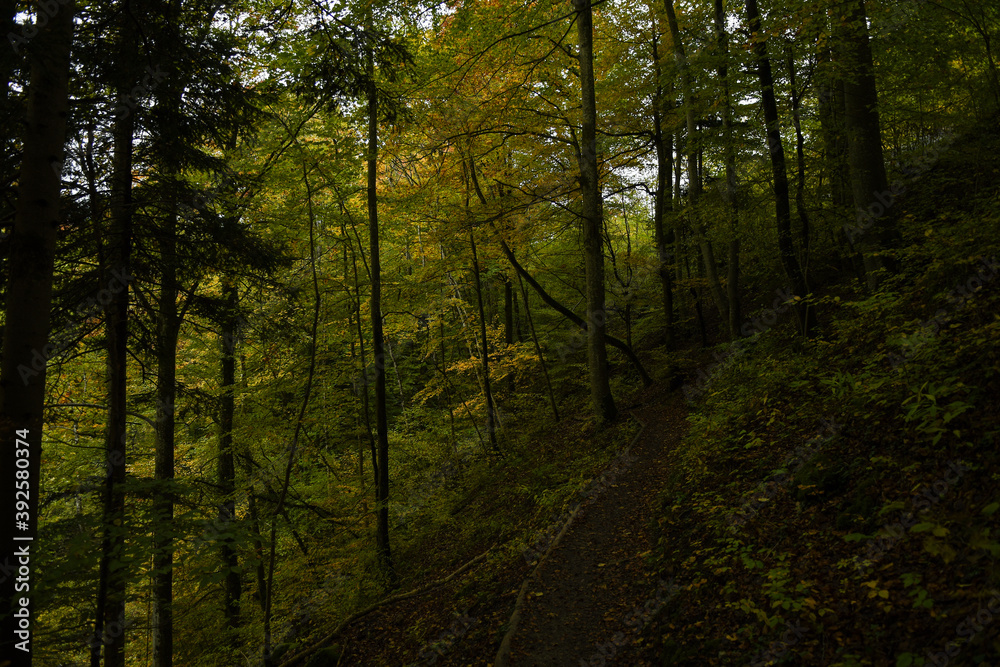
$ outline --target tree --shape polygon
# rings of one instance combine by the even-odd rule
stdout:
[[[657,272],[661,285],[665,329],[665,341],[668,346],[673,345],[674,327],[674,300],[671,268],[674,258],[673,247],[675,243],[675,233],[673,224],[666,226],[665,218],[673,207],[672,184],[673,134],[665,128],[664,116],[669,110],[663,87],[664,74],[659,51],[659,42],[657,28],[654,21],[651,45],[655,76],[655,90],[652,100],[653,139],[656,156],[656,185],[653,212],[654,241],[656,248],[658,265]]]
[[[698,139],[697,116],[690,65],[681,37],[673,0],[664,0],[677,68],[680,75],[683,94],[687,136],[686,147],[688,183],[688,211],[693,221],[693,226],[702,254],[702,258],[713,298],[724,321],[729,321],[729,303],[719,280],[714,252],[711,242],[707,237],[707,230],[697,208],[702,194],[702,176],[698,165],[700,150]]]
[[[108,407],[105,443],[107,469],[103,494],[103,531],[94,634],[91,650],[91,667],[99,667],[103,644],[105,667],[122,667],[125,663],[125,631],[105,632],[114,624],[121,629],[125,619],[127,570],[123,557],[126,532],[125,497],[122,489],[125,479],[127,456],[127,372],[129,305],[129,283],[123,280],[122,289],[114,294],[106,308]],[[117,113],[113,126],[114,156],[110,213],[111,230],[105,279],[109,285],[115,272],[130,275],[133,224],[132,177],[135,124],[135,113],[127,113]],[[127,2],[120,13],[118,59],[122,69],[116,99],[124,99],[137,84],[138,46],[135,37],[135,18]]]
[[[371,290],[370,303],[375,382],[376,434],[378,461],[375,471],[376,479],[377,528],[376,533],[377,553],[390,587],[395,587],[397,580],[392,560],[389,538],[389,479],[388,462],[389,452],[385,378],[385,346],[382,323],[381,291],[381,260],[379,246],[378,203],[378,135],[379,115],[378,92],[375,81],[374,56],[370,45],[366,53],[367,69],[367,118],[368,122],[367,171],[367,196],[369,239],[369,257],[371,277]]]
[[[474,164],[471,160],[467,163],[462,161],[465,208],[467,218],[466,223],[469,228],[469,239],[472,257],[472,270],[473,274],[480,333],[479,353],[481,358],[483,378],[483,391],[486,403],[487,421],[487,436],[492,451],[496,454],[500,453],[496,435],[496,418],[490,372],[486,317],[484,306],[482,278],[479,258],[475,238],[475,227],[471,217],[469,205],[471,198],[469,178],[469,170],[474,169]],[[508,333],[512,327],[508,323],[507,329]],[[510,313],[511,309],[506,310]]]
[[[737,173],[736,152],[733,135],[733,108],[731,96],[729,68],[729,38],[726,22],[727,18],[723,0],[714,0],[714,26],[718,60],[717,73],[722,86],[722,120],[725,161],[725,183],[722,189],[730,220],[731,239],[729,248],[727,286],[728,322],[731,338],[740,337],[741,316],[739,283],[740,279],[739,261],[740,243],[739,225],[740,207]]]
[[[606,343],[607,314],[605,308],[603,232],[603,205],[598,166],[598,149],[596,133],[597,116],[594,83],[593,56],[593,14],[590,0],[574,0],[577,26],[582,105],[581,145],[579,149],[580,185],[582,196],[582,214],[584,259],[586,275],[588,365],[590,376],[591,401],[598,416],[606,422],[613,421],[618,415],[610,387]]]
[[[752,47],[756,62],[766,129],[767,144],[772,170],[779,252],[785,272],[792,284],[793,293],[801,300],[807,293],[804,275],[798,262],[791,231],[791,211],[789,199],[789,188],[785,156],[781,138],[777,106],[774,89],[774,81],[767,46],[767,39],[762,36],[761,19],[756,0],[746,0],[746,11],[750,32],[754,36]],[[795,303],[800,333],[808,338],[815,324],[813,309],[801,303]]]
[[[69,89],[69,68],[75,6],[71,1],[40,27],[31,55],[31,71],[17,209],[11,243],[12,247],[0,375],[0,437],[5,445],[0,460],[5,471],[19,471],[8,477],[13,486],[5,489],[8,499],[2,512],[5,568],[31,560],[36,532],[46,373],[48,355],[55,251],[60,219],[60,194]],[[30,629],[24,631],[15,616],[35,618],[28,589],[15,590],[15,576],[6,576],[2,599],[3,635],[0,639],[0,654],[12,660],[14,665],[30,665],[34,644]]]
[[[846,132],[852,191],[858,222],[847,229],[848,237],[860,247],[864,259],[865,273],[869,289],[875,290],[881,281],[881,271],[894,270],[895,262],[882,253],[897,244],[898,232],[895,222],[895,213],[890,200],[894,196],[889,187],[885,167],[878,107],[878,96],[868,32],[865,0],[853,0],[845,5],[846,15],[839,17],[843,44],[842,59],[846,69],[843,82]]]

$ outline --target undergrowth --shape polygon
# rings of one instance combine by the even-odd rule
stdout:
[[[803,346],[787,328],[776,327],[760,335],[713,375],[691,410],[689,435],[674,456],[675,474],[663,494],[657,567],[684,586],[684,594],[661,614],[650,633],[647,657],[657,664],[959,665],[997,663],[1000,592],[1000,490],[1000,418],[995,397],[1000,389],[1000,159],[1000,139],[994,131],[960,143],[897,204],[906,242],[895,254],[905,269],[868,295],[857,282],[816,291],[822,330]],[[969,177],[970,160],[993,178]],[[944,192],[953,206],[944,210],[931,206]]]

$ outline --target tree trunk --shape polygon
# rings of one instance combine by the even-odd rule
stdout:
[[[119,488],[125,481],[127,454],[126,449],[127,355],[129,288],[128,281],[124,280],[106,308],[108,411],[105,441],[107,471],[102,497],[103,511],[103,529],[94,636],[91,653],[91,667],[99,667],[102,644],[104,648],[104,667],[123,667],[125,663],[125,607],[126,571],[121,560],[126,532],[125,521],[125,497]],[[113,270],[128,276],[131,262],[132,222],[132,179],[134,114],[119,114],[113,125],[114,157],[111,198],[111,227],[107,284],[114,280]],[[135,82],[134,70],[126,64],[136,57],[137,46],[129,15],[123,13],[120,30],[122,66],[126,71],[118,88],[119,98],[131,90]],[[106,631],[116,627],[116,632]]]
[[[796,207],[800,224],[800,262],[804,278],[808,290],[809,279],[810,223],[805,203],[805,176],[804,139],[800,119],[801,115],[800,100],[796,84],[796,69],[793,46],[789,43],[787,60],[789,69],[793,125],[796,136],[796,156],[797,176],[795,196]]]
[[[729,319],[729,307],[728,300],[722,287],[718,272],[718,267],[711,241],[707,238],[705,229],[701,229],[698,235],[698,241],[706,277],[713,300],[720,314],[722,321],[728,323]],[[697,215],[693,210],[693,214]]]
[[[826,76],[820,84],[818,94],[818,109],[826,169],[829,173],[831,206],[834,229],[831,233],[835,249],[843,248],[843,253],[859,280],[864,281],[864,275],[846,232],[848,225],[844,223],[853,218],[851,214],[852,203],[844,114],[845,107],[843,83],[841,79],[831,74]],[[828,68],[833,64],[832,55],[828,48],[818,53],[819,64]],[[838,249],[837,258],[841,271],[846,268]]]
[[[153,667],[171,667],[173,652],[173,608],[172,585],[173,578],[174,458],[176,381],[176,357],[180,320],[177,308],[178,289],[176,244],[177,240],[177,215],[175,204],[165,220],[160,244],[161,282],[159,293],[155,354],[157,362],[155,456],[154,476],[160,489],[153,501],[153,540],[154,544],[153,567]]]
[[[535,350],[538,357],[545,382],[546,390],[549,397],[552,410],[555,422],[559,422],[560,418],[556,401],[547,369],[543,354],[531,316],[528,295],[527,291],[518,275],[519,284],[521,289],[526,317]]]
[[[504,276],[503,288],[504,290],[504,312],[505,334],[505,344],[507,348],[507,354],[511,354],[511,349],[515,342],[516,332],[515,322],[517,301],[514,299],[513,286],[508,276]],[[506,386],[507,395],[510,396],[514,394],[515,390],[515,375],[512,371],[507,377]]]
[[[723,135],[726,179],[723,189],[724,197],[730,218],[731,236],[729,247],[727,286],[727,294],[730,336],[734,339],[740,337],[741,312],[739,282],[739,256],[740,242],[739,223],[740,205],[736,167],[736,153],[732,135],[733,114],[728,72],[729,49],[725,10],[723,0],[715,0],[715,17],[714,26],[720,61],[717,71],[723,90]]]
[[[582,125],[580,155],[580,181],[582,196],[582,209],[583,241],[586,273],[588,361],[592,402],[597,415],[606,422],[613,421],[618,415],[610,386],[606,342],[607,315],[605,307],[603,236],[603,203],[598,170],[598,148],[596,138],[596,104],[593,65],[593,41],[592,8],[589,0],[577,0],[577,20],[580,76],[582,93]]]
[[[447,365],[447,359],[444,330],[445,316],[443,310],[439,318],[439,327],[440,369],[444,382],[445,404],[448,409],[451,441],[451,454],[457,454],[457,437],[455,424],[454,411],[451,401],[450,384],[446,371]]]
[[[673,0],[664,0],[675,57],[680,75],[684,102],[687,136],[686,147],[689,201],[688,209],[691,216],[692,225],[704,261],[711,294],[723,321],[729,322],[729,304],[720,282],[712,245],[707,236],[707,231],[699,216],[697,208],[702,192],[702,181],[699,166],[699,156],[698,137],[692,85],[689,65],[679,31]]]
[[[875,75],[869,40],[864,0],[851,0],[847,5],[846,26],[843,32],[844,60],[850,64],[853,71],[846,73],[844,80],[845,114],[852,191],[857,218],[856,223],[848,227],[847,232],[850,241],[857,244],[862,253],[868,287],[872,290],[877,288],[883,277],[883,271],[895,271],[895,262],[881,253],[897,244],[899,237],[895,221],[894,198],[897,194],[890,191],[884,162]]]
[[[7,221],[12,220],[16,215],[16,191],[19,151],[20,147],[17,142],[22,137],[24,114],[23,98],[10,85],[15,75],[20,61],[25,54],[18,42],[10,42],[8,46],[0,50],[0,87],[0,138],[0,182],[5,184],[0,195],[0,220]],[[12,34],[16,36],[21,28],[15,20],[22,4],[16,0],[0,0],[0,35],[8,36]],[[0,257],[5,262],[7,257]]]
[[[673,224],[665,228],[665,219],[667,211],[672,211],[671,179],[673,154],[673,134],[663,132],[664,97],[661,84],[662,70],[658,48],[657,33],[654,26],[654,35],[652,43],[652,52],[655,75],[657,79],[653,102],[654,144],[657,162],[657,183],[654,201],[653,219],[654,237],[657,253],[657,273],[660,281],[665,329],[665,344],[669,347],[673,345],[674,311],[671,266],[674,260],[672,247],[675,241]]]
[[[367,201],[369,224],[371,285],[371,318],[375,380],[376,428],[378,462],[376,490],[377,516],[376,541],[377,556],[390,588],[396,588],[397,579],[392,560],[389,538],[389,482],[388,459],[389,453],[385,377],[385,358],[381,308],[381,273],[379,241],[377,186],[378,136],[378,111],[377,92],[374,81],[374,68],[373,55],[370,48],[367,55],[369,80],[368,93]]]
[[[233,445],[235,369],[235,350],[238,336],[236,311],[238,303],[238,294],[236,284],[230,279],[224,286],[224,309],[221,336],[221,395],[219,421],[220,427],[218,461],[218,482],[223,498],[218,511],[218,527],[224,535],[221,541],[221,560],[226,572],[223,607],[229,634],[228,643],[234,650],[238,645],[237,631],[240,624],[239,608],[242,584],[238,568],[238,557],[233,538],[228,534],[235,520],[235,491],[236,481]]]
[[[768,147],[771,161],[774,186],[779,251],[782,264],[786,274],[792,285],[793,294],[799,297],[806,297],[807,291],[804,277],[797,259],[791,232],[791,215],[785,155],[781,139],[771,66],[768,54],[766,38],[762,37],[760,16],[756,0],[746,0],[746,11],[751,34],[756,35],[753,45],[762,95],[762,103],[766,126]],[[797,302],[795,307],[800,333],[808,338],[815,324],[813,310]]]
[[[322,307],[317,268],[317,252],[315,240],[315,232],[317,225],[313,207],[313,192],[308,177],[308,168],[303,163],[303,179],[306,191],[309,231],[309,251],[314,302],[313,315],[310,333],[310,349],[307,375],[302,403],[296,419],[293,435],[289,448],[278,499],[272,518],[270,531],[267,582],[267,593],[263,619],[264,633],[264,666],[269,667],[274,664],[271,649],[271,625],[274,597],[274,576],[277,558],[277,516],[283,516],[291,528],[292,532],[304,555],[308,555],[304,544],[292,524],[285,507],[300,437],[302,433],[314,383],[317,354],[319,319]]]
[[[257,494],[252,484],[248,484],[247,502],[255,561],[255,576],[257,587],[257,598],[262,614],[266,611],[267,589],[267,581],[264,563],[264,548],[260,515],[256,500]],[[248,447],[243,445],[241,455],[242,465],[244,472],[248,479],[252,479],[256,468],[255,463]]]
[[[379,477],[378,472],[378,454],[376,438],[372,429],[368,386],[369,382],[367,374],[367,360],[364,334],[362,329],[360,309],[360,289],[356,255],[352,250],[352,261],[356,300],[355,308],[357,332],[359,343],[360,363],[363,380],[359,383],[359,391],[362,402],[362,411],[372,464],[373,478],[377,487]]]
[[[845,105],[843,83],[838,77],[823,82],[820,87],[818,97],[818,114],[820,122],[826,162],[830,175],[831,200],[835,210],[840,214],[847,209],[851,202],[849,166],[847,156],[847,141],[845,133],[846,124],[844,119]],[[821,64],[831,62],[832,54],[827,50],[820,54]]]
[[[470,227],[469,236],[472,255],[473,272],[476,292],[481,345],[480,352],[483,375],[483,391],[486,404],[487,420],[487,436],[492,451],[496,454],[500,452],[496,435],[496,426],[494,402],[490,374],[486,320],[482,290],[481,272],[479,267],[477,250],[474,235],[470,220]],[[468,212],[469,197],[467,193],[466,198],[466,209]],[[468,183],[466,187],[468,194]]]
[[[49,338],[55,250],[60,221],[59,207],[62,164],[66,132],[70,48],[72,43],[74,6],[72,0],[40,29],[32,59],[17,206],[11,243],[0,382],[0,469],[4,470],[5,490],[0,531],[3,567],[12,567],[24,557],[37,563],[33,539],[36,533],[46,371],[45,364],[52,353]],[[16,665],[30,665],[34,636],[22,631],[13,613],[23,610],[34,620],[37,610],[24,590],[15,592],[16,576],[3,576],[3,615],[0,654]],[[37,579],[27,582],[33,591]],[[19,508],[15,501],[26,503]]]

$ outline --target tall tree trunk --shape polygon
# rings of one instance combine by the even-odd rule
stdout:
[[[707,230],[702,222],[697,208],[702,194],[702,181],[699,166],[699,156],[698,135],[692,82],[685,49],[680,34],[673,0],[664,0],[674,53],[680,75],[684,101],[687,137],[686,148],[689,199],[688,209],[704,263],[711,294],[723,320],[729,322],[729,304],[720,282],[713,247],[707,236]]]
[[[811,238],[810,229],[810,223],[805,202],[805,180],[804,138],[801,126],[801,115],[800,100],[796,82],[796,68],[793,45],[789,43],[787,60],[789,70],[793,124],[796,136],[796,159],[797,175],[795,197],[797,211],[800,224],[800,262],[807,288],[809,284],[809,255]]]
[[[0,534],[2,565],[9,568],[26,560],[37,564],[35,545],[43,420],[45,396],[46,362],[50,355],[49,334],[56,241],[60,222],[59,208],[62,162],[66,133],[70,47],[72,43],[74,4],[71,0],[40,29],[32,59],[17,206],[12,236],[0,379],[0,467],[5,472]],[[37,610],[25,590],[15,591],[17,577],[4,575],[2,586],[0,654],[17,666],[30,665],[34,639],[31,629],[23,630],[14,614],[34,620]],[[21,581],[34,589],[35,580]]]
[[[130,271],[132,234],[132,174],[135,121],[134,113],[118,114],[113,125],[114,156],[110,210],[111,226],[107,284],[117,279],[112,273],[119,272],[124,276],[106,308],[108,411],[105,441],[107,468],[102,498],[103,510],[103,529],[94,637],[91,654],[91,667],[100,667],[101,645],[104,645],[104,667],[123,667],[125,663],[125,610],[126,571],[122,562],[125,536],[125,497],[120,488],[125,481],[127,454],[126,448],[127,356],[129,292],[128,276]],[[123,71],[115,99],[123,99],[139,79],[134,64],[138,53],[132,14],[123,6],[119,30],[119,62]]]
[[[266,611],[267,589],[267,583],[265,567],[263,538],[262,534],[260,514],[257,504],[257,493],[252,483],[248,484],[247,503],[255,562],[254,566],[257,589],[257,599],[262,614]],[[256,465],[248,446],[244,445],[241,449],[241,457],[243,471],[248,479],[252,479],[256,469]]]
[[[227,534],[235,520],[235,495],[236,479],[233,443],[235,371],[235,350],[238,336],[236,311],[238,304],[238,291],[234,281],[230,278],[224,286],[224,307],[221,336],[221,384],[222,394],[220,404],[219,424],[218,481],[223,498],[218,510],[218,526],[225,535],[220,546],[222,564],[226,571],[223,608],[229,633],[228,644],[235,649],[239,643],[236,634],[240,624],[239,608],[242,585],[241,577],[238,568],[238,557],[233,538]]]
[[[173,595],[174,511],[176,367],[177,348],[181,319],[178,307],[179,290],[178,223],[178,202],[181,185],[180,168],[183,141],[180,136],[183,90],[179,74],[180,68],[175,55],[163,53],[167,63],[167,84],[157,102],[165,121],[160,168],[167,211],[158,233],[160,282],[157,306],[154,351],[157,365],[156,388],[156,412],[154,477],[160,490],[152,502],[153,529],[153,550],[152,667],[172,667],[174,640]],[[177,27],[181,12],[181,0],[170,0],[164,10],[167,24]],[[164,48],[183,39],[178,33],[172,32],[164,38]]]
[[[718,273],[718,267],[711,240],[707,238],[707,231],[703,226],[697,232],[697,239],[701,253],[705,274],[713,300],[723,321],[729,323],[729,307],[728,300],[723,290]],[[691,211],[696,219],[698,215],[692,206]],[[696,220],[695,225],[700,226],[701,222]]]
[[[652,43],[652,55],[656,80],[652,111],[654,128],[654,144],[657,162],[657,182],[655,195],[653,216],[654,238],[657,254],[657,273],[660,280],[665,329],[665,344],[669,347],[673,345],[674,311],[671,266],[674,259],[673,254],[675,239],[673,223],[665,227],[665,214],[673,209],[672,200],[671,183],[673,152],[673,134],[663,130],[663,114],[665,110],[662,86],[662,68],[659,55],[657,31],[654,25],[654,35]]]
[[[850,172],[847,154],[844,89],[842,79],[831,72],[823,77],[818,88],[818,112],[826,167],[829,173],[831,201],[836,219],[840,220],[847,213],[852,201],[850,186]],[[829,49],[823,49],[817,55],[819,68],[830,69],[833,65],[832,55]]]
[[[176,381],[176,355],[180,322],[178,310],[177,216],[175,203],[163,224],[160,243],[161,281],[158,304],[155,356],[157,360],[155,454],[154,477],[161,486],[153,501],[153,540],[154,544],[153,567],[153,667],[171,667],[173,652],[173,562],[174,506],[173,497]],[[176,197],[173,191],[167,196]]]
[[[885,271],[895,271],[895,262],[881,253],[898,244],[899,236],[895,221],[894,198],[897,194],[890,190],[884,163],[875,74],[868,32],[864,0],[850,0],[846,5],[847,15],[843,17],[843,60],[852,67],[844,76],[845,118],[852,191],[857,218],[856,223],[847,227],[848,237],[862,252],[868,288],[873,290],[877,288]]]
[[[385,377],[385,357],[381,307],[381,270],[379,244],[377,185],[378,139],[378,111],[377,92],[374,80],[374,65],[373,56],[370,46],[367,54],[369,83],[367,92],[368,118],[367,173],[367,196],[370,248],[371,300],[370,304],[375,378],[376,430],[378,462],[376,492],[377,514],[376,543],[377,555],[390,588],[396,588],[397,579],[392,559],[389,538],[389,482],[388,459],[389,453]]]
[[[473,264],[473,274],[475,283],[480,334],[480,352],[483,377],[483,392],[486,403],[487,421],[487,435],[491,450],[495,453],[499,453],[496,435],[496,423],[494,401],[490,373],[486,320],[482,290],[481,271],[478,264],[478,255],[473,231],[470,227],[470,242]]]
[[[310,332],[310,347],[307,377],[301,406],[296,420],[292,439],[289,448],[280,490],[270,529],[270,548],[267,567],[266,600],[264,607],[264,643],[263,650],[265,667],[271,667],[274,663],[271,648],[271,625],[274,597],[274,577],[277,559],[277,516],[283,516],[291,528],[292,532],[304,555],[308,555],[304,544],[292,525],[285,508],[285,504],[291,483],[291,478],[297,451],[312,393],[316,367],[319,323],[321,308],[321,297],[316,264],[318,255],[315,240],[315,232],[317,225],[313,207],[313,192],[309,180],[307,167],[303,164],[303,179],[306,191],[309,231],[309,251],[314,302],[313,315]]]
[[[463,160],[464,203],[466,214],[466,221],[469,226],[469,238],[472,256],[472,267],[475,287],[480,334],[480,351],[483,379],[483,392],[486,404],[487,430],[488,440],[493,453],[500,454],[496,436],[496,424],[494,402],[490,373],[486,318],[483,295],[482,277],[479,265],[474,229],[470,207],[471,193],[469,173],[465,169],[474,169],[474,162],[470,159],[467,166]],[[508,324],[508,337],[512,333]],[[507,313],[511,312],[508,307]]]
[[[784,270],[792,285],[793,294],[801,298],[807,295],[805,279],[797,259],[791,232],[791,216],[786,161],[780,133],[777,107],[774,90],[774,84],[766,39],[762,36],[760,16],[756,0],[746,0],[746,11],[751,34],[756,36],[753,43],[753,48],[762,95],[762,103],[766,126],[766,132],[774,185],[779,253]],[[813,309],[797,302],[795,307],[800,333],[804,336],[810,336],[815,323]]]
[[[841,78],[830,73],[823,76],[818,89],[818,113],[823,144],[824,159],[830,182],[831,216],[834,223],[832,234],[835,248],[842,248],[858,278],[863,281],[864,275],[846,232],[846,221],[851,220],[852,198],[850,187],[850,173],[847,155],[847,144],[844,115],[845,108],[843,82]],[[820,68],[829,69],[833,66],[832,52],[827,48],[819,51],[817,57]],[[837,255],[841,270],[845,268],[838,251]]]
[[[445,405],[448,409],[451,441],[451,454],[457,454],[457,437],[455,423],[454,410],[452,406],[450,390],[450,381],[447,376],[447,359],[444,328],[445,318],[444,310],[442,311],[439,320],[439,327],[440,369],[444,382]]]
[[[554,393],[543,354],[533,322],[531,315],[527,290],[518,275],[519,284],[521,289],[526,317],[535,350],[539,360],[545,382],[546,390],[549,397],[552,410],[555,422],[559,422],[560,418]]]
[[[675,155],[673,181],[673,209],[678,210],[682,207],[681,187],[680,185],[684,169],[681,158],[681,151],[682,139],[684,135],[682,129],[677,129],[674,136]]]
[[[596,137],[596,103],[593,64],[593,23],[591,0],[573,0],[577,11],[577,23],[579,47],[579,64],[582,94],[582,125],[580,155],[580,180],[582,195],[582,209],[583,241],[586,273],[588,361],[592,402],[597,415],[606,422],[614,421],[618,414],[610,386],[606,342],[607,315],[605,305],[603,234],[603,200],[600,187],[598,167],[598,149]]]
[[[16,30],[21,29],[15,20],[22,4],[14,0],[0,0],[0,35],[7,36],[14,35],[15,39],[0,51],[0,126],[0,183],[8,184],[0,194],[0,219],[6,228],[9,221],[16,217],[16,183],[20,157],[18,141],[21,137],[24,117],[23,100],[11,85],[20,62],[26,51],[20,44]],[[4,262],[7,257],[0,257]],[[10,230],[4,229],[4,234]]]
[[[508,347],[514,345],[515,341],[515,307],[516,301],[514,298],[512,283],[509,278],[505,276],[504,281],[505,343]]]
[[[735,147],[732,134],[733,114],[728,71],[729,45],[725,9],[723,0],[715,0],[715,12],[714,29],[720,58],[717,73],[722,84],[723,137],[725,157],[725,183],[723,189],[724,197],[730,218],[731,236],[729,250],[727,284],[727,295],[730,336],[734,339],[739,337],[741,314],[739,282],[740,277],[739,264],[740,237],[739,226],[740,203],[737,180]]]
[[[106,310],[108,410],[105,442],[107,469],[103,494],[103,530],[94,637],[91,654],[91,667],[99,667],[103,644],[105,667],[121,667],[125,664],[124,637],[126,572],[121,561],[125,536],[125,497],[120,488],[125,480],[127,455],[126,448],[127,354],[129,287],[127,279],[121,281],[121,289],[114,292]],[[119,115],[113,126],[114,154],[111,200],[111,227],[107,283],[115,281],[114,271],[128,277],[131,260],[132,222],[132,179],[134,114]],[[120,37],[122,41],[120,57],[123,63],[135,58],[137,46],[128,15],[123,13]],[[119,97],[124,96],[134,85],[134,72],[125,75],[119,88]],[[115,628],[115,632],[105,630]]]
[[[360,364],[362,370],[363,380],[360,384],[359,391],[362,402],[362,411],[372,464],[374,482],[377,488],[379,475],[377,440],[372,427],[368,386],[369,382],[367,374],[367,360],[364,333],[362,329],[360,310],[360,302],[361,296],[356,254],[352,251],[352,261],[356,299],[355,306],[357,333],[359,342]]]
[[[504,314],[505,336],[505,342],[508,354],[515,342],[516,334],[516,328],[515,323],[517,302],[514,296],[513,286],[509,276],[504,276],[503,288],[504,290]],[[512,371],[507,377],[506,388],[508,395],[513,395],[515,388],[515,376]]]

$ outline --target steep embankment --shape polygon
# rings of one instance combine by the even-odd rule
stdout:
[[[790,333],[776,326],[712,374],[692,411],[690,436],[677,451],[672,479],[662,494],[660,570],[674,575],[682,591],[653,622],[644,658],[656,664],[779,664],[846,665],[997,664],[1000,603],[1000,540],[1000,442],[1000,134],[994,125],[936,149],[924,159],[894,207],[903,228],[902,272],[872,296],[843,281],[817,301],[822,326],[819,338],[798,346]]]

